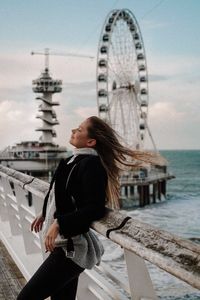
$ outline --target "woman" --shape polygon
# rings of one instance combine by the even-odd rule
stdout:
[[[89,228],[92,222],[104,217],[106,212],[106,206],[113,208],[119,208],[119,174],[123,166],[130,167],[139,167],[143,162],[158,163],[157,156],[128,149],[121,145],[115,132],[109,125],[97,117],[93,116],[84,121],[78,128],[72,130],[70,142],[75,148],[74,155],[65,160],[61,160],[52,180],[51,184],[43,205],[43,213],[34,220],[31,226],[31,230],[38,232],[41,230],[46,216],[47,215],[45,224],[46,228],[44,241],[46,250],[50,252],[50,254],[23,289],[18,296],[17,300],[41,300],[51,296],[51,300],[74,300],[76,297],[78,278],[85,268],[89,269],[100,262],[102,253],[101,245],[94,235],[90,235]],[[64,240],[68,244],[64,247],[55,247]],[[127,156],[135,160],[128,163]],[[50,197],[50,204],[47,202]]]

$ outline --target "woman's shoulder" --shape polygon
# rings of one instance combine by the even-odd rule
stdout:
[[[102,165],[100,158],[98,155],[84,155],[84,156],[81,160],[80,158],[80,163],[82,166],[87,165]]]
[[[92,162],[96,161],[100,161],[100,157],[97,155],[93,155],[89,154],[87,155],[81,155],[84,157],[80,160],[84,163],[90,162],[94,161]],[[79,156],[81,156],[80,154]]]
[[[79,170],[81,171],[90,170],[96,172],[94,171],[99,171],[106,172],[101,161],[100,157],[96,155],[87,155],[79,161]]]

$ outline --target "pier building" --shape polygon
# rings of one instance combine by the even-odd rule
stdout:
[[[53,101],[53,95],[62,91],[62,81],[57,79],[53,79],[50,75],[47,57],[49,52],[45,52],[45,67],[40,76],[32,82],[33,88],[33,92],[37,94],[36,100],[41,102],[38,109],[39,114],[35,117],[42,121],[42,125],[35,130],[42,133],[39,139],[34,141],[33,140],[23,141],[7,148],[0,152],[0,163],[3,165],[36,177],[42,178],[48,181],[52,178],[52,173],[55,169],[60,159],[67,157],[67,151],[66,147],[59,146],[54,141],[56,134],[54,127],[59,124],[55,110],[53,107],[60,105],[58,101]]]

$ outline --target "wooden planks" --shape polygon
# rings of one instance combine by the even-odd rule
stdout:
[[[26,281],[21,273],[13,261],[5,247],[0,240],[0,300],[16,300],[16,298],[20,291],[23,286],[25,285]]]

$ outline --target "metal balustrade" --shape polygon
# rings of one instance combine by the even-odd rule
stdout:
[[[104,263],[90,271],[86,270],[80,277],[77,298],[79,300],[109,300],[116,299],[123,300],[127,299],[142,300],[153,300],[158,299],[155,292],[145,261],[147,260],[171,274],[188,283],[195,288],[200,289],[200,246],[190,241],[182,239],[165,231],[159,229],[131,218],[122,229],[110,232],[110,239],[115,243],[123,247],[127,270],[128,282]],[[16,264],[19,268],[26,279],[29,279],[48,254],[45,254],[43,240],[41,233],[36,234],[30,231],[30,225],[37,214],[41,211],[44,197],[48,189],[48,184],[38,179],[5,167],[0,164],[0,237]],[[105,236],[108,229],[118,226],[127,215],[121,212],[114,212],[110,211],[105,218],[93,224],[93,229]],[[33,206],[29,206],[30,198]]]

